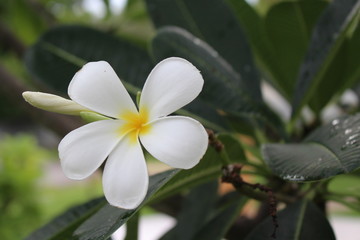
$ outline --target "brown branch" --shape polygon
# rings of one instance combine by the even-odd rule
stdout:
[[[242,165],[237,164],[233,164],[223,167],[222,181],[223,182],[231,183],[237,191],[247,196],[257,200],[263,201],[267,201],[269,206],[269,214],[273,220],[274,230],[271,237],[275,239],[276,237],[276,231],[278,227],[277,216],[277,199],[281,199],[282,201],[288,203],[296,200],[286,196],[284,196],[275,194],[272,189],[264,185],[258,183],[254,184],[246,182],[241,178],[240,173]]]
[[[31,118],[38,122],[43,124],[61,136],[65,136],[69,132],[77,127],[81,126],[81,121],[77,118],[44,111],[33,107],[26,102],[22,97],[22,92],[29,90],[23,83],[10,73],[0,64],[0,81],[1,91],[3,95],[21,108],[28,113]]]

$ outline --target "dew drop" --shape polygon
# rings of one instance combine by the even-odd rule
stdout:
[[[345,132],[346,135],[350,134],[352,131],[352,129],[346,129]]]
[[[340,121],[339,119],[334,119],[331,123],[333,126],[338,125]]]

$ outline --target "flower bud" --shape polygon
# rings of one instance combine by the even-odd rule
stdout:
[[[80,117],[85,121],[88,123],[101,120],[107,120],[112,119],[105,116],[97,113],[95,112],[83,111],[81,112],[80,113]]]
[[[88,111],[92,111],[75,102],[56,95],[39,92],[35,92],[27,91],[22,94],[22,95],[25,100],[30,104],[33,106],[43,110],[64,114],[71,115],[80,115],[80,112]]]

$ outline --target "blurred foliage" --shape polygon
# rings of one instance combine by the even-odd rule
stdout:
[[[13,136],[15,137],[6,136],[0,140],[0,207],[1,211],[0,222],[0,239],[21,239],[27,235],[31,229],[37,226],[37,221],[41,220],[40,200],[38,197],[39,190],[38,185],[38,180],[42,173],[44,160],[49,156],[49,152],[39,147],[35,138],[27,135]]]

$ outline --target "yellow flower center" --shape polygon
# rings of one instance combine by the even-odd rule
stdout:
[[[120,127],[119,131],[122,136],[126,134],[130,137],[130,142],[135,143],[137,142],[138,136],[140,134],[144,134],[149,132],[151,127],[148,123],[149,119],[149,115],[147,110],[146,108],[142,108],[138,114],[138,112],[134,112],[128,111],[121,115],[119,118],[125,121],[124,125]]]

